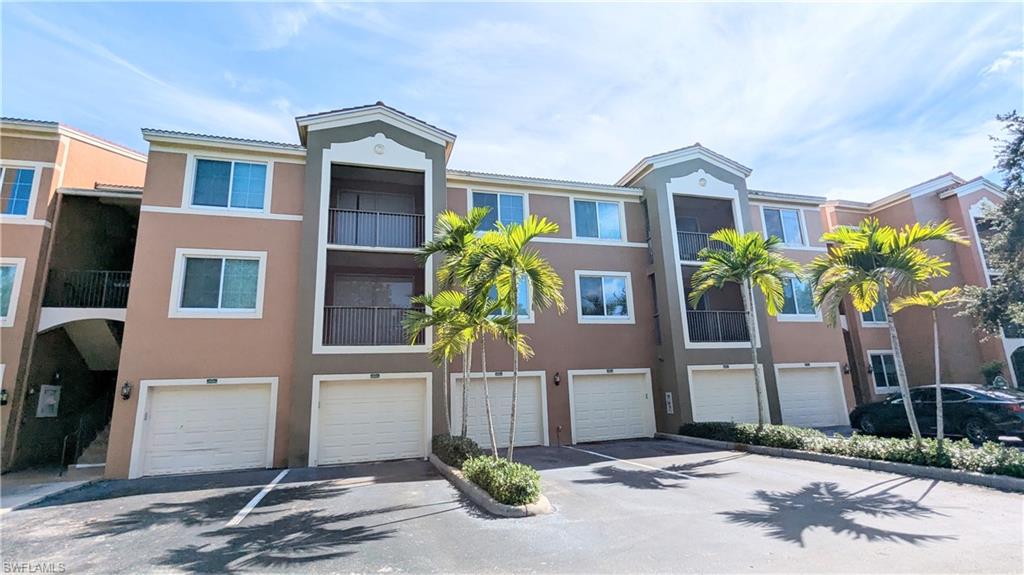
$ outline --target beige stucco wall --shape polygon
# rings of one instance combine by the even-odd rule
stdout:
[[[69,138],[69,150],[62,183],[63,187],[93,188],[96,183],[141,186],[145,180],[146,162],[111,151],[80,140]]]

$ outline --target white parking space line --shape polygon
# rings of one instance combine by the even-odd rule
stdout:
[[[692,479],[694,476],[678,472],[647,465],[633,461],[620,459],[615,457],[592,451],[566,445],[563,445],[562,447],[610,460],[627,464],[642,468],[680,477],[686,479]]]
[[[242,508],[224,527],[231,527],[239,524],[260,502],[287,474],[290,470],[286,469],[282,471]]]

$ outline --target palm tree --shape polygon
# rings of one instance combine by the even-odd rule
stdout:
[[[840,304],[847,296],[851,296],[853,307],[862,312],[871,310],[880,302],[885,310],[899,386],[911,430],[920,447],[921,437],[910,399],[907,377],[893,315],[889,291],[913,293],[928,278],[948,276],[949,263],[929,254],[921,245],[928,241],[945,241],[963,244],[967,242],[949,220],[936,224],[931,223],[907,225],[901,230],[882,225],[877,218],[866,218],[856,227],[840,227],[823,235],[821,240],[830,244],[828,254],[816,257],[809,267],[809,276],[814,292],[815,304],[822,310],[830,327],[836,324]]]
[[[521,224],[505,225],[499,222],[496,230],[490,231],[481,236],[474,249],[465,260],[464,276],[465,282],[470,288],[470,298],[488,298],[493,287],[497,293],[497,302],[500,310],[508,315],[511,327],[510,342],[516,342],[520,339],[519,326],[519,285],[522,278],[527,279],[527,309],[546,309],[554,304],[560,313],[564,311],[565,305],[562,293],[563,281],[547,260],[543,258],[537,250],[527,247],[530,241],[541,235],[557,233],[560,228],[557,224],[546,219],[530,216]],[[507,457],[511,461],[513,457],[517,412],[517,402],[520,350],[514,348],[510,425]]]
[[[938,291],[922,291],[915,294],[894,299],[891,303],[893,312],[898,312],[904,308],[916,306],[928,308],[931,312],[933,323],[933,330],[935,381],[936,407],[936,437],[938,444],[938,448],[941,452],[943,446],[944,430],[943,405],[940,371],[940,351],[937,313],[938,309],[959,304],[961,290],[958,286],[947,289]]]
[[[734,229],[720,229],[709,236],[709,245],[725,245],[724,249],[703,248],[697,256],[705,262],[694,274],[691,280],[692,289],[688,300],[695,309],[704,294],[711,289],[721,289],[727,282],[740,285],[750,343],[758,412],[758,430],[764,427],[765,401],[758,364],[757,341],[754,324],[754,285],[765,297],[768,314],[775,316],[784,305],[784,295],[783,280],[785,275],[799,273],[800,265],[779,253],[778,248],[782,243],[781,239],[770,235],[766,240],[759,232],[749,232],[742,235]]]
[[[411,345],[415,344],[421,333],[428,328],[434,328],[434,337],[430,354],[431,360],[436,364],[441,363],[444,367],[445,420],[447,433],[451,433],[451,418],[447,377],[448,373],[448,365],[455,355],[463,352],[469,345],[467,330],[458,328],[465,323],[464,313],[461,308],[463,295],[460,291],[446,290],[433,295],[422,295],[412,298],[411,303],[423,309],[414,308],[406,312],[402,324]],[[466,437],[466,419],[463,415],[461,436]]]

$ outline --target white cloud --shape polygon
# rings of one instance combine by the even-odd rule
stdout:
[[[982,71],[983,75],[1001,74],[1007,72],[1014,67],[1014,63],[1024,60],[1024,50],[1007,50],[998,58],[994,61]]]

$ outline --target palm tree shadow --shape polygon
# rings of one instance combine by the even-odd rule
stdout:
[[[762,490],[755,492],[755,497],[767,506],[767,510],[722,512],[730,522],[763,528],[769,536],[803,546],[805,531],[817,527],[825,528],[836,534],[846,535],[872,542],[894,542],[916,544],[924,542],[950,540],[956,537],[919,534],[887,530],[857,523],[857,514],[881,518],[908,518],[923,519],[941,514],[919,503],[886,491],[863,495],[848,492],[831,482],[813,482],[793,492],[770,492]]]
[[[662,469],[626,469],[613,465],[595,468],[590,472],[598,477],[577,480],[573,482],[583,484],[618,484],[634,489],[655,490],[684,488],[686,481],[697,479],[714,479],[729,476],[733,473],[707,471],[702,469],[732,458],[708,459],[690,463],[673,465]]]

